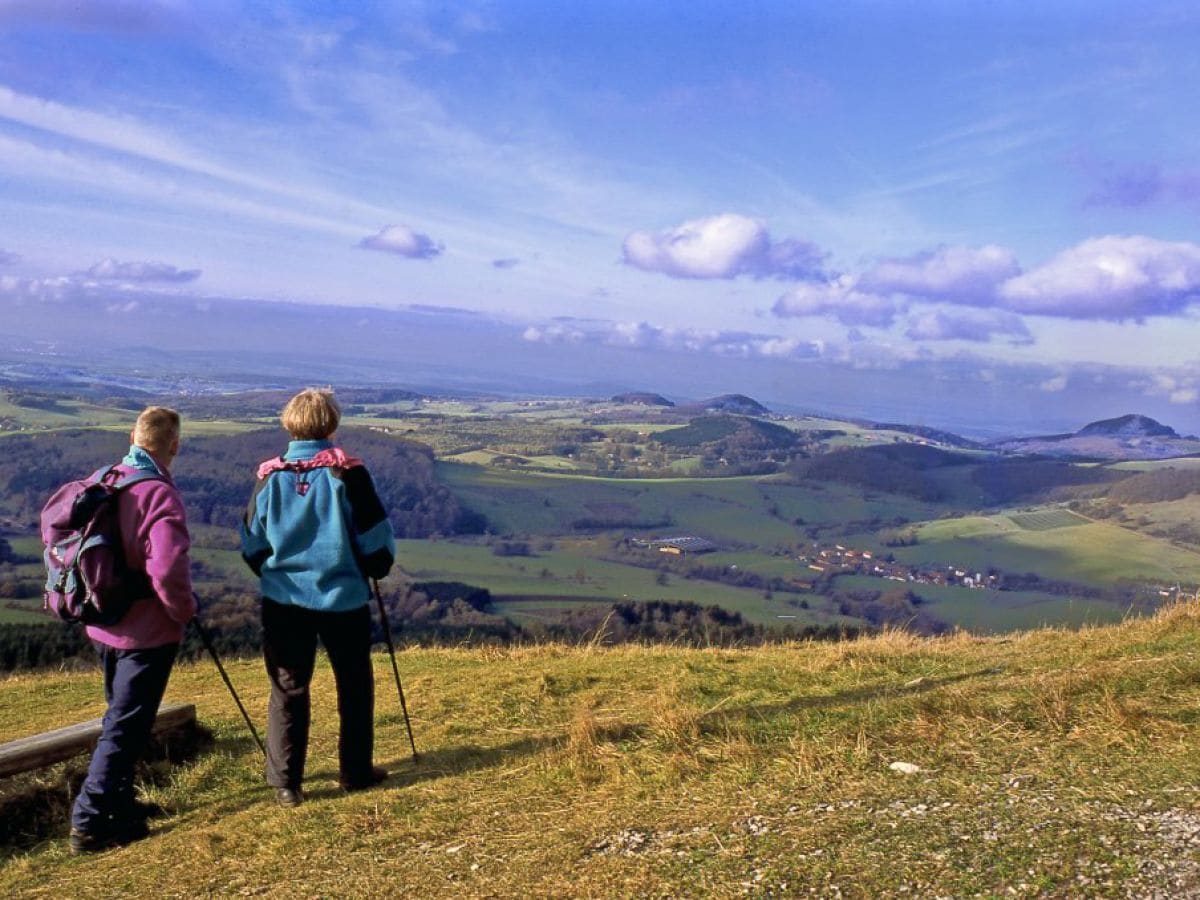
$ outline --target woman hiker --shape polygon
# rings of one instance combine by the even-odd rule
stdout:
[[[339,716],[339,783],[346,792],[366,789],[383,781],[388,773],[373,765],[374,684],[370,658],[371,628],[368,579],[384,578],[394,562],[395,536],[366,467],[331,443],[340,420],[340,409],[330,389],[305,389],[290,400],[282,412],[281,423],[292,439],[284,456],[262,462],[241,530],[242,556],[261,582],[264,657],[272,688],[269,702],[266,777],[280,805],[293,808],[303,801],[302,785],[310,725],[310,694],[318,637],[327,651],[335,679]]]

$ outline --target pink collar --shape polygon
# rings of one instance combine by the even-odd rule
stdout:
[[[285,460],[282,456],[273,458],[260,464],[257,471],[257,477],[262,480],[275,472],[285,470],[296,472],[303,472],[324,467],[341,468],[345,469],[363,466],[363,460],[348,455],[340,448],[334,447],[322,450],[309,459],[301,460]]]

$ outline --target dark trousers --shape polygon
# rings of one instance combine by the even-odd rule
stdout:
[[[123,650],[95,644],[104,675],[104,690],[108,706],[103,718],[101,735],[92,756],[87,775],[73,808],[71,822],[73,828],[91,834],[114,832],[128,824],[132,817],[134,800],[133,779],[137,759],[148,745],[157,713],[178,649],[177,643],[145,650]]]
[[[368,606],[346,612],[323,612],[263,599],[262,612],[264,658],[272,687],[269,705],[266,774],[267,783],[274,787],[298,788],[303,779],[311,716],[309,686],[313,675],[318,637],[327,652],[335,679],[340,726],[338,747],[340,781],[357,785],[368,782],[373,762],[373,727],[374,681],[370,658],[371,623]]]

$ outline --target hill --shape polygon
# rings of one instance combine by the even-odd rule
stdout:
[[[687,426],[662,432],[653,437],[657,443],[669,446],[688,448],[697,448],[712,444],[732,443],[764,450],[778,450],[790,448],[797,443],[797,434],[785,427],[751,418],[731,415],[713,415],[693,418]]]
[[[611,401],[615,403],[634,405],[670,407],[674,407],[675,403],[658,394],[647,392],[627,392],[612,396]]]
[[[742,394],[725,394],[715,397],[678,407],[680,412],[695,414],[698,412],[723,413],[746,416],[770,416],[770,410],[754,399]]]
[[[1158,437],[1177,438],[1178,434],[1171,427],[1164,425],[1149,417],[1136,414],[1128,414],[1119,417],[1090,423],[1078,431],[1076,435],[1082,437],[1097,435],[1120,437]]]
[[[66,855],[64,822],[37,824],[35,812],[62,808],[62,784],[79,762],[0,787],[3,818],[19,815],[29,831],[0,850],[0,892],[6,896],[386,896],[404,893],[430,897],[735,896],[1185,896],[1200,890],[1195,838],[1200,832],[1200,720],[1200,607],[1193,603],[1119,626],[1079,631],[1039,630],[997,638],[918,639],[896,633],[851,642],[734,650],[601,646],[404,651],[397,657],[421,760],[413,764],[385,658],[375,658],[378,685],[376,759],[393,773],[380,789],[347,796],[336,790],[336,724],[331,673],[323,656],[316,672],[307,802],[295,811],[274,807],[261,778],[261,761],[211,663],[184,664],[174,673],[166,700],[192,701],[217,740],[212,750],[176,770],[157,769],[144,792],[169,810],[146,841],[81,862]],[[96,716],[102,707],[97,673],[56,673],[0,679],[0,734],[13,737]],[[257,660],[227,663],[253,718],[264,723],[267,687]]]
[[[1163,459],[1200,454],[1200,441],[1192,437],[1182,437],[1172,428],[1144,415],[1128,414],[1114,418],[1095,421],[1072,433],[1006,440],[993,445],[994,449],[1025,454],[1066,458],[1070,457],[1105,460],[1142,460]]]

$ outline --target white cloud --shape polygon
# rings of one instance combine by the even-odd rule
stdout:
[[[813,243],[797,239],[772,240],[763,222],[733,213],[686,221],[677,227],[658,232],[636,231],[626,237],[623,248],[625,262],[637,268],[678,278],[703,279],[730,279],[741,275],[797,281],[818,274],[823,254]]]
[[[1020,343],[1032,343],[1032,335],[1022,319],[1016,315],[1002,310],[974,309],[940,310],[923,310],[912,315],[905,333],[908,338],[927,341],[958,340],[977,342],[986,342],[997,336],[1009,336]]]
[[[13,276],[0,276],[0,296],[19,301],[58,302],[80,296],[83,286],[79,279],[71,276],[59,276],[43,278],[20,278]]]
[[[359,245],[363,248],[387,252],[414,259],[431,259],[441,254],[444,250],[444,246],[433,241],[429,236],[416,232],[404,225],[392,225],[384,228],[376,234],[363,239]]]
[[[1040,390],[1047,393],[1056,393],[1064,391],[1068,384],[1068,376],[1064,373],[1044,380],[1038,385]]]
[[[847,325],[887,327],[892,324],[898,311],[897,304],[888,297],[859,290],[856,279],[851,276],[843,276],[830,282],[800,284],[779,298],[771,309],[775,315],[782,317],[830,316]]]
[[[115,280],[135,282],[152,282],[156,281],[178,283],[194,281],[202,274],[199,269],[182,270],[173,265],[159,262],[120,262],[110,257],[88,268],[86,276],[101,280]]]
[[[522,338],[527,342],[553,345],[558,344],[576,344],[581,342],[588,336],[581,330],[557,322],[546,326],[529,326],[523,331]]]
[[[820,357],[824,352],[823,342],[735,331],[661,327],[644,321],[613,322],[573,320],[572,324],[561,322],[526,327],[523,336],[525,341],[549,344],[591,344],[642,350],[681,351],[740,358],[805,359]]]
[[[1013,252],[997,245],[989,245],[979,248],[949,246],[905,258],[880,261],[865,273],[858,282],[863,290],[878,293],[900,293],[920,298],[976,305],[987,305],[993,301],[997,285],[1019,274],[1021,270]]]
[[[1200,296],[1200,245],[1187,242],[1165,242],[1142,236],[1107,236],[1087,240],[1060,253],[1042,266],[1007,281],[999,289],[1000,305],[1020,313],[1083,319],[1122,320],[1178,314]]]

